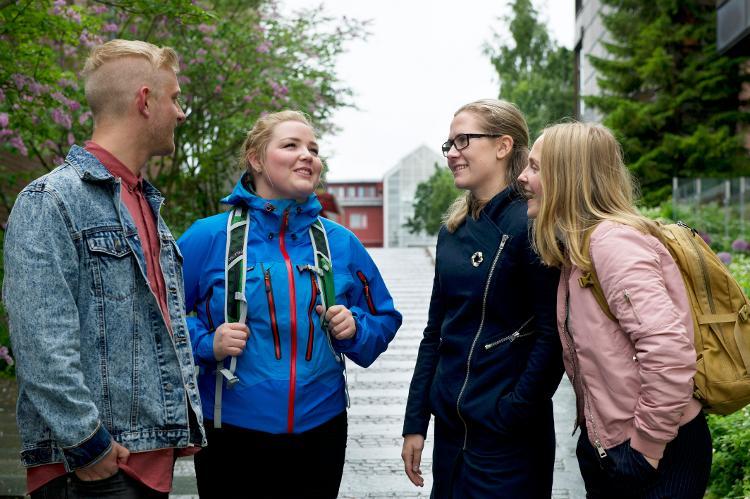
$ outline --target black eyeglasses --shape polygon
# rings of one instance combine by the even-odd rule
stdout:
[[[469,147],[470,139],[473,138],[494,137],[492,138],[502,137],[498,134],[463,133],[461,134],[457,134],[452,140],[450,139],[443,143],[441,147],[443,155],[447,157],[451,148],[455,146],[456,150],[459,151]]]

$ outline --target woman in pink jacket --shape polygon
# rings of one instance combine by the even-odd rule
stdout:
[[[534,218],[534,246],[545,264],[562,269],[558,293],[557,319],[566,370],[576,392],[577,426],[582,428],[576,452],[589,498],[703,498],[711,467],[711,437],[699,402],[692,397],[696,355],[693,346],[693,326],[688,300],[679,269],[661,241],[656,224],[638,213],[633,202],[633,185],[617,141],[607,128],[594,124],[568,123],[548,127],[533,146],[528,165],[519,178],[527,197],[529,218]],[[578,279],[594,267],[615,320],[611,321],[600,308],[590,288],[582,287]],[[587,252],[586,236],[591,237]]]

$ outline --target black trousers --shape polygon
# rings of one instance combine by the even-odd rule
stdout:
[[[641,454],[630,447],[629,440],[606,451],[608,456],[600,458],[596,450],[591,444],[585,431],[581,432],[576,451],[580,468],[585,484],[588,499],[702,499],[707,486],[711,468],[712,454],[712,445],[710,433],[704,416],[701,412],[691,421],[682,426],[674,440],[668,443],[657,470],[653,469]]]
[[[345,411],[324,424],[300,434],[273,434],[245,429],[223,424],[221,429],[214,429],[209,421],[206,426],[208,445],[194,456],[198,490],[201,498],[260,498],[264,499],[297,498],[332,499],[337,497],[343,470],[347,436],[347,416]]]
[[[82,499],[105,498],[128,499],[167,499],[169,494],[155,491],[120,471],[106,479],[90,481],[82,481],[73,473],[66,474],[49,482],[31,494],[31,499]]]

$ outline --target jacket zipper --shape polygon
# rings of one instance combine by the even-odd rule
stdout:
[[[205,302],[205,309],[209,326],[209,331],[212,333],[215,329],[210,309],[210,301],[212,297],[213,293],[213,287],[210,287]]]
[[[282,223],[279,235],[279,246],[286,266],[289,292],[290,320],[290,335],[291,345],[289,389],[288,418],[287,429],[288,433],[292,433],[294,429],[294,407],[296,383],[297,331],[296,300],[296,294],[293,267],[286,248],[285,241],[285,233],[288,225],[289,213],[288,207],[284,212],[282,218]]]
[[[588,412],[588,418],[591,424],[591,428],[594,434],[594,445],[600,458],[605,458],[607,454],[602,445],[593,416],[586,393],[586,388],[583,382],[578,365],[576,353],[569,327],[570,310],[569,301],[570,292],[569,285],[570,272],[568,269],[564,274],[566,290],[566,315],[564,327],[564,335],[573,365],[574,375],[573,386],[576,393],[576,402],[577,412],[573,432],[573,435],[580,424],[579,418],[580,413],[579,410],[584,409],[580,412],[584,412],[583,417],[587,417],[586,412]],[[576,390],[576,382],[579,384],[580,390]],[[583,409],[578,405],[583,402]]]
[[[275,302],[273,293],[270,269],[266,269],[263,271],[264,277],[265,289],[267,297],[271,327],[273,336],[275,356],[277,360],[281,359],[280,339],[275,308]]]
[[[509,237],[507,234],[503,234],[500,245],[496,253],[489,271],[483,295],[480,323],[470,348],[466,366],[466,373],[464,382],[458,395],[456,403],[457,415],[462,422],[465,430],[463,446],[462,449],[466,451],[468,436],[468,427],[466,422],[461,413],[460,406],[460,402],[469,380],[470,372],[470,366],[475,346],[483,329],[486,312],[486,303],[490,285],[496,265],[507,241]]]
[[[316,276],[311,272],[310,274],[311,286],[311,298],[308,310],[308,322],[309,326],[308,333],[308,337],[306,353],[305,357],[306,361],[310,361],[312,357],[314,333],[313,311],[317,302],[317,298],[318,292]]]
[[[710,281],[704,258],[702,253],[695,242],[692,237],[688,238],[696,254],[697,254],[706,291],[708,303],[712,314],[715,314],[715,308]],[[690,230],[693,230],[684,223],[679,223],[679,224]],[[694,233],[693,237],[696,237]]]
[[[377,313],[376,309],[373,302],[370,291],[369,284],[366,277],[362,271],[359,270],[355,273],[363,285],[365,297],[367,302],[368,308],[371,314],[376,315]]]
[[[533,330],[523,334],[520,332],[533,318],[533,316],[527,320],[515,331],[513,333],[498,340],[484,345],[485,350],[490,350],[506,342],[510,342],[511,343],[517,339],[525,337],[533,334]]]
[[[640,326],[642,323],[641,319],[634,304],[633,304],[629,290],[625,289],[624,292],[624,297],[630,306],[637,321]]]

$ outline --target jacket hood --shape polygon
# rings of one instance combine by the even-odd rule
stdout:
[[[248,181],[246,172],[236,184],[232,192],[221,200],[222,203],[234,206],[241,205],[247,206],[258,220],[264,224],[268,223],[271,230],[278,229],[284,212],[289,211],[289,232],[295,232],[306,230],[323,209],[317,197],[313,192],[304,202],[300,203],[292,199],[266,199],[257,195]]]

